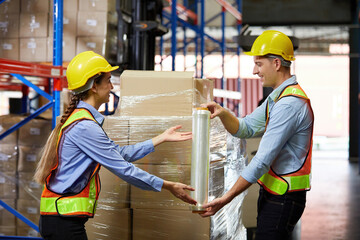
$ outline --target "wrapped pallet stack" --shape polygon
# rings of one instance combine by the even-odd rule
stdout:
[[[244,196],[241,195],[212,218],[204,218],[192,212],[189,205],[176,198],[166,191],[156,192],[142,190],[122,182],[114,175],[103,169],[100,173],[101,181],[103,187],[95,218],[88,221],[86,228],[90,239],[115,239],[121,233],[122,239],[131,239],[136,240],[151,239],[229,239],[229,236],[237,236],[236,239],[246,239],[246,233],[240,218],[241,204]],[[193,79],[193,72],[164,72],[142,71],[125,71],[121,76],[120,82],[121,92],[121,100],[115,116],[106,117],[104,128],[110,138],[120,145],[133,144],[150,139],[161,133],[170,127],[177,125],[182,125],[181,131],[192,131],[192,111],[202,103],[212,100],[213,81],[205,79]],[[233,184],[237,180],[238,174],[245,165],[244,148],[239,139],[235,140],[229,136],[218,118],[211,120],[210,135],[210,150],[209,201],[222,195],[228,186]],[[191,184],[191,162],[192,144],[191,140],[183,142],[166,142],[157,147],[154,152],[135,162],[136,166],[150,173],[167,180]]]

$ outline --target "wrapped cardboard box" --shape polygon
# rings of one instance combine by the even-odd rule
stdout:
[[[1,116],[0,117],[0,134],[4,133],[5,131],[9,129],[14,125],[22,120],[22,118],[18,116],[12,115],[3,115]],[[17,145],[18,131],[17,129],[16,131],[14,131],[1,140],[0,139],[0,144],[10,144]]]
[[[129,124],[129,120],[128,118],[124,118],[113,116],[105,116],[105,118],[103,126],[104,131],[106,132],[110,139],[120,146],[129,145],[129,139],[130,133]]]
[[[21,213],[24,216],[31,221],[36,224],[39,222],[40,214],[40,202],[37,200],[22,199],[18,199],[17,202],[17,208],[16,206],[17,211]],[[19,219],[17,219],[17,227],[28,227],[28,225]]]
[[[199,80],[193,78],[193,72],[167,72],[145,71],[139,71],[125,70],[120,77],[120,89],[121,95],[119,108],[116,114],[122,116],[191,116],[194,107],[199,107],[201,103],[204,103],[212,100],[213,83],[212,80],[203,79]]]
[[[0,236],[15,236],[16,234],[16,226],[0,226]]]
[[[189,204],[186,203],[175,197],[168,191],[164,190],[160,192],[148,191],[142,190],[136,187],[131,186],[130,194],[131,208],[154,209],[174,209],[189,210]],[[169,181],[180,182],[185,184],[190,185],[191,179],[191,165],[163,165],[141,164],[134,164],[138,167],[154,175]]]
[[[19,39],[17,38],[14,38],[10,39],[0,39],[0,58],[4,58],[14,60],[19,60]]]
[[[41,198],[41,194],[44,187],[33,180],[34,172],[35,171],[32,172],[18,172],[18,181],[19,179],[18,186],[18,198],[21,199],[34,200],[38,200]]]
[[[20,38],[20,61],[33,62],[41,62],[46,61],[47,53],[47,38]]]
[[[96,211],[95,217],[89,219],[85,226],[88,238],[92,240],[115,239],[127,240],[131,240],[131,211],[129,208],[119,209],[106,209],[99,206]]]
[[[16,144],[0,144],[0,171],[5,172],[11,172],[16,171],[18,158],[18,148]]]
[[[32,37],[35,38],[48,37],[48,13],[22,13],[20,16],[20,31],[19,36],[22,38]]]
[[[72,37],[76,37],[77,33],[77,11],[70,8],[68,9],[70,10],[65,10],[65,6],[64,5],[63,18],[63,38]],[[48,27],[49,27],[48,31],[49,33],[49,37],[53,37],[54,28],[53,24],[53,14],[50,14],[49,16],[50,18]]]
[[[111,12],[116,11],[116,1],[114,0],[109,0],[105,1],[101,0],[79,0],[79,11],[96,12],[94,11],[107,12]]]
[[[0,14],[19,13],[20,13],[20,0],[6,0],[0,4]]]
[[[40,12],[45,13],[49,13],[49,2],[51,1],[45,0],[21,0],[21,12],[24,13],[35,13]]]
[[[192,131],[192,116],[186,116],[182,117],[130,117],[130,137],[129,144],[133,144],[147,140],[152,138],[162,133],[167,129],[174,126],[178,125],[182,125],[182,128],[178,131]],[[192,140],[180,142],[166,142],[156,147],[154,152],[153,152],[141,159],[136,161],[136,163],[155,164],[191,164],[191,160]]]
[[[18,172],[27,172],[34,173],[36,166],[37,162],[41,159],[42,148],[34,146],[24,146],[20,145],[18,146],[19,152],[18,169],[17,167]]]
[[[210,218],[203,218],[197,214],[193,214],[191,211],[185,210],[158,210],[154,211],[151,209],[134,209],[133,218],[133,240],[169,240],[167,239],[176,240],[192,239],[201,240],[210,240]]]
[[[16,184],[17,182],[16,173],[15,171],[11,172],[8,172],[0,171],[0,199],[14,199],[17,197]]]
[[[21,146],[27,146],[38,147],[42,148],[45,144],[52,130],[51,122],[50,120],[40,119],[32,119],[32,120],[20,128],[19,133],[19,139],[18,144]]]
[[[87,36],[87,37],[92,36],[99,36],[104,37],[108,34],[107,33],[111,28],[116,26],[117,22],[117,14],[115,13],[99,12],[92,12],[80,11],[79,13],[78,11],[77,31],[77,35],[82,37]]]
[[[123,208],[128,208],[130,199],[130,185],[108,170],[106,168],[102,167],[100,171],[101,190],[98,202],[98,207],[107,209],[114,208],[118,209]]]
[[[15,215],[14,215],[7,210],[1,206],[0,207],[0,226],[3,227],[15,227],[16,225]],[[8,205],[13,208],[15,208],[15,199],[0,199]],[[1,228],[0,230],[0,236],[1,234]]]
[[[71,36],[65,36],[64,34],[63,39],[63,45],[62,43],[63,51],[63,61],[71,61],[72,58],[75,57],[76,53],[76,39],[75,35]],[[49,37],[48,39],[47,37],[47,60],[48,62],[52,62],[53,58],[53,37]]]
[[[0,38],[18,38],[19,36],[20,18],[19,14],[0,14]]]

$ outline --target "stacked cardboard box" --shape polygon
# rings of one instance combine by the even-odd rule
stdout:
[[[51,131],[51,121],[42,119],[33,119],[16,131],[12,133],[0,141],[0,199],[4,201],[14,208],[23,215],[36,224],[38,223],[39,217],[39,202],[42,190],[41,186],[32,180],[36,164],[41,155],[41,150],[45,143]],[[10,220],[5,224],[1,224],[0,234],[7,235],[30,236],[39,236],[37,232],[18,219],[13,215],[6,211],[1,209],[0,214],[0,219],[4,216]],[[21,121],[25,117],[13,115],[0,116],[0,133],[3,133],[15,124]]]
[[[20,12],[20,0],[7,0],[0,5],[0,57],[15,60],[19,60],[19,34]]]
[[[161,133],[171,126],[182,125],[181,131],[192,131],[192,111],[202,103],[212,100],[212,81],[204,79],[193,79],[193,73],[181,72],[125,71],[121,77],[121,97],[120,104],[115,116],[106,118],[104,128],[110,138],[120,145],[126,140],[131,144],[150,139]],[[130,205],[132,225],[132,239],[209,239],[215,236],[231,236],[226,228],[232,229],[224,221],[226,214],[222,214],[218,223],[211,223],[210,218],[203,219],[197,214],[193,214],[190,210],[189,205],[176,198],[166,191],[156,192],[146,191],[130,186]],[[191,156],[192,144],[191,140],[183,142],[164,143],[157,147],[154,152],[135,162],[136,166],[148,172],[167,180],[184,183],[190,185],[191,167]],[[225,177],[225,164],[227,157],[227,134],[218,118],[211,121],[210,159],[209,200],[222,195],[226,186]],[[110,225],[107,235],[110,239],[115,236]],[[94,222],[101,224],[102,219],[95,217]]]
[[[7,0],[0,5],[0,58],[4,58],[32,62],[52,62],[53,54],[53,34],[54,30],[53,21],[53,1],[43,0]],[[78,53],[89,50],[94,51],[106,57],[116,51],[117,33],[117,15],[115,7],[115,0],[63,0],[63,39],[62,43],[63,51],[63,61],[68,62]]]

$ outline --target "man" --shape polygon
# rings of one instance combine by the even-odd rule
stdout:
[[[314,118],[309,99],[296,81],[296,76],[290,74],[291,61],[295,60],[292,42],[286,35],[278,31],[269,30],[263,32],[254,42],[251,51],[245,53],[254,57],[254,65],[253,74],[258,75],[264,87],[270,87],[274,89],[265,101],[252,113],[243,118],[237,118],[219,105],[213,102],[208,103],[203,106],[208,107],[211,112],[211,118],[218,116],[227,130],[232,134],[240,138],[249,138],[264,133],[256,154],[232,188],[221,197],[203,206],[208,210],[200,215],[204,217],[211,216],[254,183],[258,182],[261,185],[259,195],[256,239],[288,239],[296,224],[304,211],[306,199],[306,191],[310,189],[312,140],[313,124]]]

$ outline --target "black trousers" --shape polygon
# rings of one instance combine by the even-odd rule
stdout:
[[[257,223],[256,240],[285,240],[289,239],[294,228],[296,224],[302,215],[305,208],[306,200],[306,191],[301,191],[297,192],[287,193],[283,195],[274,195],[268,192],[261,187],[260,189],[258,203],[258,212]]]
[[[40,233],[43,238],[47,240],[87,240],[87,237],[85,228],[85,224],[89,218],[85,217],[68,217],[52,216],[48,216],[40,215],[39,227]]]

